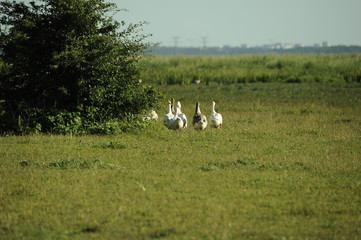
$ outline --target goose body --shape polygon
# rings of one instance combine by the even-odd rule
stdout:
[[[183,123],[183,124],[182,128],[186,128],[188,123],[186,115],[181,111],[181,104],[178,100],[177,105],[177,106],[179,110],[178,116],[182,119]]]
[[[172,129],[176,130],[179,129],[183,128],[184,124],[180,116],[179,115],[179,109],[180,108],[176,107],[175,114],[169,121],[169,128]]]
[[[172,109],[171,104],[169,101],[168,108],[168,113],[164,115],[163,120],[163,124],[167,127],[169,128],[170,126],[170,118],[171,120],[174,116],[172,112]]]
[[[151,110],[148,114],[143,116],[142,119],[144,121],[157,121],[158,119],[158,114],[153,110]]]
[[[221,114],[216,112],[215,109],[215,103],[216,102],[212,101],[212,109],[211,114],[209,118],[210,122],[210,126],[213,128],[220,128],[222,127],[223,119]]]
[[[198,101],[196,104],[195,114],[193,116],[192,124],[196,130],[202,130],[206,128],[207,124],[208,124],[207,119],[201,112],[200,109],[200,105]]]

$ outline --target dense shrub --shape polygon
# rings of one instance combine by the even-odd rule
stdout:
[[[0,80],[0,98],[2,106],[0,129],[1,133],[8,132],[28,133],[38,131],[45,132],[68,133],[83,133],[95,131],[105,133],[117,131],[117,126],[139,113],[154,106],[160,97],[159,93],[151,87],[143,86],[139,83],[140,76],[138,63],[149,44],[143,42],[147,36],[140,33],[142,23],[128,25],[124,22],[117,22],[108,14],[118,10],[115,4],[106,3],[102,0],[41,0],[27,4],[20,2],[1,1],[0,6],[0,16],[1,26],[0,41],[1,57],[5,63],[1,67]]]

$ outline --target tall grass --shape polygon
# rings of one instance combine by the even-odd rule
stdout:
[[[190,127],[181,131],[169,131],[159,122],[150,124],[145,130],[109,136],[73,136],[41,135],[0,137],[0,239],[205,239],[361,239],[361,88],[359,83],[342,84],[336,83],[311,83],[305,84],[255,83],[222,85],[211,82],[207,85],[168,85],[159,87],[168,95],[182,101],[183,112],[190,118],[193,114],[195,101],[201,101],[201,111],[208,116],[210,112],[211,100],[216,100],[217,111],[222,113],[224,120],[223,128],[196,131]],[[157,110],[160,117],[167,112],[167,105]]]
[[[161,84],[189,84],[198,80],[204,83],[216,82],[222,84],[238,83],[261,82],[361,82],[361,54],[341,54],[319,55],[292,54],[288,55],[275,54],[269,55],[249,55],[227,56],[156,56],[141,61],[143,79],[145,82]]]

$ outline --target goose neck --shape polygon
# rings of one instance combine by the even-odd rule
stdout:
[[[215,102],[213,100],[212,105],[212,112],[215,113]]]
[[[177,117],[179,113],[179,108],[177,106],[175,112],[175,117]]]
[[[200,109],[200,105],[198,101],[196,104],[195,114],[196,113],[200,114],[201,113]]]
[[[168,113],[171,113],[172,112],[172,108],[171,104],[168,104]]]

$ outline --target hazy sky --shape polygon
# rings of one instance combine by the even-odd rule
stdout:
[[[312,45],[326,40],[333,45],[361,45],[361,0],[114,0],[119,8],[123,8],[129,11],[117,13],[117,19],[132,23],[143,21],[149,21],[143,32],[154,34],[149,40],[153,42],[161,42],[163,46],[174,46],[176,36],[178,40],[178,46],[201,46],[203,42],[202,38],[206,36],[207,46],[218,46],[225,45],[238,46],[242,44],[253,46],[279,42],[284,43],[300,43],[304,45]]]

